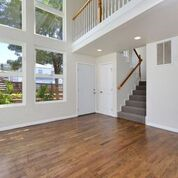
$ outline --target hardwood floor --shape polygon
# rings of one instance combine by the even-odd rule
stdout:
[[[124,120],[119,120],[106,116],[95,114],[77,118],[36,126],[4,132],[0,133],[0,178],[178,178],[178,134],[156,129],[132,122]]]

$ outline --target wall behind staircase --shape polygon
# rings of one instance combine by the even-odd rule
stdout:
[[[121,53],[118,53],[117,58],[117,81],[118,85],[121,84],[121,83],[132,69],[137,65],[138,61],[138,59],[133,50],[130,51],[130,56],[128,57],[123,56]],[[133,90],[137,87],[135,86],[138,85],[139,80],[139,76],[138,69],[137,71],[133,73],[133,74],[130,78],[120,90],[118,90],[117,95],[117,109],[119,113],[121,111],[121,107],[125,105],[125,101],[129,99],[129,95],[131,95]],[[136,49],[139,55],[141,55],[141,56],[143,60],[141,68],[142,76],[141,80],[144,81],[146,81],[146,47],[141,47]]]
[[[138,71],[136,71],[126,83],[119,91],[118,89],[117,96],[117,111],[119,112],[121,111],[121,107],[125,105],[125,101],[129,99],[129,94],[130,96],[138,83]],[[119,86],[128,74],[128,72],[132,70],[132,65],[136,65],[132,63],[132,59],[130,57],[126,57],[124,56],[120,53],[118,53],[117,58],[117,82]]]
[[[153,126],[158,127],[172,131],[178,132],[178,37],[173,37],[175,38],[171,38],[172,42],[172,64],[157,65],[157,43],[160,43],[158,42],[152,43],[147,45],[146,50],[147,48],[147,124]]]

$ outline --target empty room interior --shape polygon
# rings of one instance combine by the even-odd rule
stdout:
[[[0,178],[178,178],[178,20],[178,0],[0,0]]]

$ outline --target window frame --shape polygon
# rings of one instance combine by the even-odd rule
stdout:
[[[34,1],[34,17],[35,15],[34,20],[34,34],[39,36],[41,37],[48,38],[53,40],[62,41],[66,41],[66,4],[65,0],[63,0],[63,6],[62,11],[56,9],[44,4],[39,2],[35,0]],[[37,8],[46,12],[50,13],[54,15],[62,18],[62,40],[56,39],[57,38],[47,37],[46,36],[36,33],[36,8]]]
[[[0,105],[0,110],[1,108],[16,107],[25,106],[26,104],[26,44],[22,42],[16,41],[15,42],[10,40],[0,40],[0,43],[12,44],[14,45],[21,46],[22,48],[22,72],[7,72],[6,71],[5,76],[3,72],[1,73],[0,71],[0,77],[14,77],[12,76],[17,77],[22,77],[22,102],[20,103],[4,104]]]
[[[35,91],[35,95],[34,100],[35,104],[53,104],[57,103],[57,104],[66,102],[67,100],[66,95],[67,97],[66,92],[67,92],[66,87],[67,89],[66,83],[67,85],[66,78],[67,80],[66,76],[67,72],[66,71],[66,52],[58,50],[50,49],[52,48],[47,48],[39,46],[36,45],[34,49],[35,50],[34,53],[34,60],[35,58],[34,67],[34,77]],[[58,74],[49,75],[43,74],[37,74],[35,73],[36,57],[36,50],[48,51],[49,52],[59,53],[63,55],[63,73],[62,75]],[[43,78],[63,79],[63,99],[61,100],[42,101],[36,101],[36,79],[37,77],[41,77],[41,78],[45,77]]]
[[[157,66],[170,65],[173,63],[172,54],[172,40],[170,39],[166,40],[164,40],[156,43],[156,56],[157,54],[156,59],[156,64]],[[171,60],[170,58],[171,62],[170,63],[166,63],[165,56],[165,45],[167,42],[170,42],[171,47],[170,45],[171,49],[171,55],[170,53],[171,56]],[[163,55],[162,53],[163,57],[162,62],[161,64],[158,64],[158,47],[159,45],[163,45]]]

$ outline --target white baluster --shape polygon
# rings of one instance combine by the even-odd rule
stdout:
[[[87,16],[87,33],[89,30],[88,31],[89,24],[88,26],[89,22],[89,15],[88,11],[89,13],[88,7],[87,5],[86,10],[87,14],[86,12]]]

